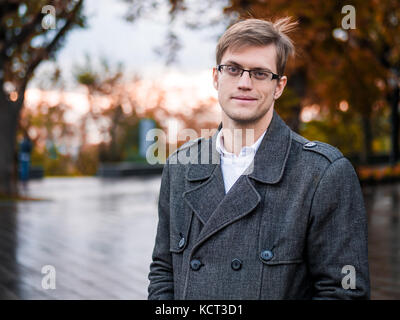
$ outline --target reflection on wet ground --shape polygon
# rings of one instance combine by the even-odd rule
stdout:
[[[400,206],[400,184],[386,184],[388,185],[371,186],[367,186],[363,188],[364,197],[368,215],[369,237],[369,254],[371,285],[371,299],[400,299]]]
[[[31,182],[29,189],[30,196],[49,199],[44,201],[30,201],[13,203],[0,203],[0,299],[145,299],[147,295],[147,277],[153,246],[157,220],[157,200],[160,181],[160,176],[151,178],[142,178],[115,180],[92,178],[57,178]],[[51,274],[42,274],[42,267],[47,265],[55,266],[56,275],[56,289],[43,290],[42,285],[42,278]],[[46,278],[46,283],[51,284],[50,279]]]
[[[146,299],[148,282],[147,278],[156,229],[157,219],[157,201],[160,182],[160,176],[110,180],[95,178],[54,178],[31,182],[29,188],[29,196],[46,199],[42,201],[29,201],[14,203],[0,203],[0,299]],[[396,185],[370,186],[363,188],[369,221],[369,247],[372,299],[400,299],[400,198],[400,184]],[[42,289],[42,280],[49,275],[42,272],[42,268],[47,265],[54,266],[56,273],[56,289]]]

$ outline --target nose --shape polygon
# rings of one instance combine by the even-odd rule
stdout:
[[[239,78],[238,83],[238,88],[244,90],[251,90],[252,88],[252,81],[250,77],[250,73],[246,71],[245,70]]]

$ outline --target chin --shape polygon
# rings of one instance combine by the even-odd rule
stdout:
[[[243,124],[249,124],[258,122],[265,114],[260,115],[256,114],[241,114],[231,115],[227,114],[230,119],[238,123]]]
[[[268,109],[262,108],[261,110],[259,105],[255,108],[246,108],[234,106],[231,106],[227,108],[221,108],[227,117],[238,124],[242,125],[246,125],[248,126],[254,123],[255,124],[268,115],[272,108],[272,104]]]

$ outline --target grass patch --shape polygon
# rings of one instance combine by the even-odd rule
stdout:
[[[0,192],[0,202],[6,202],[29,201],[44,201],[48,199],[41,198],[37,198],[20,195],[16,194],[12,195],[8,195],[2,194]]]

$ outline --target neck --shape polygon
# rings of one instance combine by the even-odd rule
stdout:
[[[223,142],[224,148],[229,152],[238,155],[243,147],[253,145],[261,136],[269,126],[272,119],[273,113],[273,107],[271,107],[264,117],[263,117],[256,122],[247,123],[235,121],[229,118],[224,114],[222,118]]]

